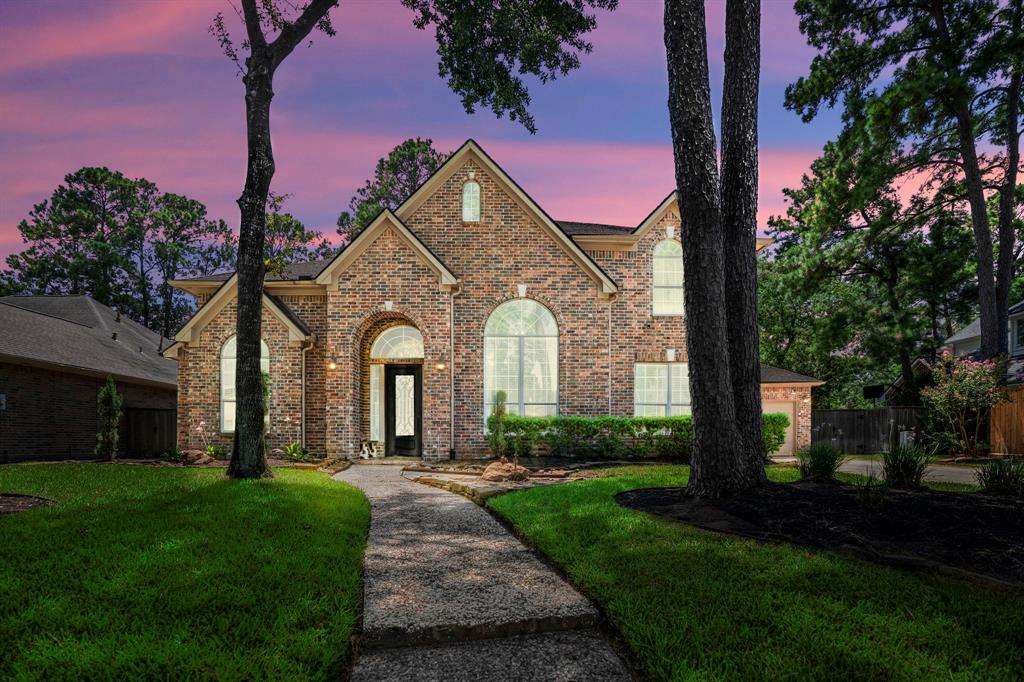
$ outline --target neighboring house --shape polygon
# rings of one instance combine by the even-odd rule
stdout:
[[[474,141],[468,141],[399,208],[384,212],[332,260],[296,264],[267,277],[263,302],[263,367],[271,378],[269,442],[272,449],[298,441],[320,456],[356,457],[364,442],[379,442],[387,453],[438,458],[486,455],[485,418],[498,391],[505,391],[509,412],[532,415],[654,415],[690,412],[678,204],[672,193],[636,227],[553,221]],[[164,354],[179,359],[179,447],[197,447],[207,438],[229,445],[235,425],[235,314],[237,277],[230,273],[174,282],[175,287],[195,295],[201,306]],[[763,367],[762,393],[766,410],[787,412],[793,422],[784,451],[810,443],[810,389],[820,381],[780,369]]]
[[[92,458],[98,429],[97,392],[110,374],[124,397],[125,413],[118,450],[123,454],[153,454],[161,446],[173,445],[174,413],[176,402],[176,363],[161,356],[160,351],[171,342],[87,296],[0,296],[0,462],[30,459]]]
[[[1012,385],[1019,385],[1024,384],[1024,301],[1020,301],[1008,309],[1008,350],[1009,354],[1007,372],[1007,382]],[[973,354],[980,350],[981,333],[980,328],[980,317],[975,320],[946,340],[945,345],[954,355],[961,356]]]

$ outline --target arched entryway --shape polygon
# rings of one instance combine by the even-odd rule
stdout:
[[[371,339],[368,355],[368,389],[369,440],[376,442],[387,456],[421,456],[423,445],[423,371],[424,346],[422,334],[417,328],[403,321],[393,321],[374,335],[368,335]]]

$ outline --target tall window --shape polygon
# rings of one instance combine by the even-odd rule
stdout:
[[[658,243],[654,249],[653,268],[653,314],[661,316],[680,316],[684,314],[684,277],[682,255],[682,248],[679,242],[672,239],[667,239]]]
[[[1024,318],[1016,320],[1016,335],[1015,340],[1016,350],[1020,351],[1024,351]]]
[[[465,222],[478,222],[480,219],[480,187],[477,182],[470,180],[463,185],[462,198],[462,220]]]
[[[558,413],[558,327],[553,315],[545,306],[528,299],[519,299],[507,302],[497,307],[489,317],[485,327],[484,350],[484,388],[485,418],[489,415],[497,393],[501,391],[505,392],[507,409],[510,414],[529,416],[550,416]]]
[[[235,432],[236,406],[236,389],[237,339],[233,334],[224,344],[221,353],[220,378],[220,411],[221,431],[227,433]],[[260,367],[262,372],[269,373],[269,348],[261,339],[261,352]]]
[[[634,386],[634,415],[639,416],[673,416],[690,414],[690,396],[687,363],[637,363],[635,367]]]

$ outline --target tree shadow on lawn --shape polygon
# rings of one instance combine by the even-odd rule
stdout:
[[[653,476],[624,476],[519,492],[492,499],[491,506],[511,520],[535,545],[567,570],[571,578],[600,603],[653,679],[677,679],[694,675],[737,678],[846,676],[859,679],[915,678],[960,675],[966,678],[1019,679],[1024,673],[1020,652],[1024,644],[1024,601],[938,577],[913,575],[824,552],[720,536],[621,507],[612,499],[617,492],[657,484]],[[665,481],[669,486],[686,483],[677,476]]]
[[[42,489],[59,489],[61,504],[0,520],[5,541],[0,549],[0,640],[18,654],[0,665],[0,673],[25,676],[92,677],[337,677],[344,665],[361,598],[361,561],[370,511],[360,492],[315,473],[281,472],[274,481],[226,481],[217,471],[146,469],[122,467],[93,467],[93,471],[67,472],[87,488],[74,493],[59,483],[43,483]]]

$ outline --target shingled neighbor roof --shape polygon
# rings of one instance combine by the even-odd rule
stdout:
[[[333,258],[292,263],[284,265],[280,272],[268,274],[264,279],[268,281],[287,281],[309,279],[315,279],[325,266],[332,262]],[[228,281],[235,271],[229,271],[190,278],[183,278],[177,281],[187,282],[192,281]]]
[[[176,362],[162,357],[158,350],[172,343],[156,333],[125,317],[118,318],[114,311],[87,296],[7,296],[0,299],[0,361],[73,370],[99,376],[110,374],[121,380],[162,385],[173,389],[176,385]]]
[[[760,365],[761,371],[761,384],[782,383],[824,383],[821,380],[784,369],[772,366],[763,363]]]
[[[565,232],[571,236],[584,235],[607,235],[630,234],[635,228],[633,227],[586,222],[564,221],[557,221],[557,223]]]

